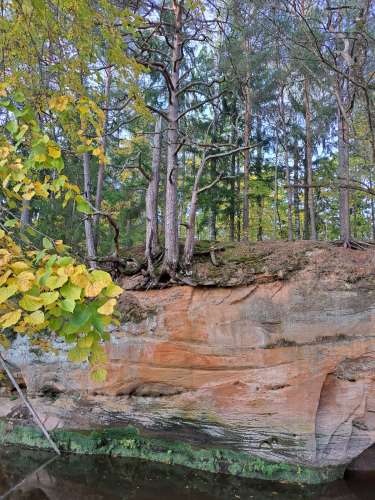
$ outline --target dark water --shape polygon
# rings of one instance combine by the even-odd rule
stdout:
[[[2,448],[0,452],[0,498],[32,500],[99,500],[103,499],[144,500],[253,500],[300,500],[305,499],[318,500],[375,500],[375,475],[364,477],[357,476],[320,487],[298,487],[264,481],[262,482],[194,471],[186,468],[126,459],[106,457],[94,457],[73,455],[55,459],[48,453],[12,448]],[[52,462],[43,468],[43,464],[52,458]]]

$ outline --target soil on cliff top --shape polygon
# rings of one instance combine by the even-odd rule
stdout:
[[[369,247],[364,250],[358,250],[348,249],[331,242],[291,241],[238,242],[216,243],[201,241],[196,244],[193,264],[190,270],[182,270],[176,275],[176,279],[165,283],[158,281],[156,287],[169,286],[175,284],[188,284],[194,286],[209,286],[232,287],[290,279],[299,272],[306,271],[314,274],[318,278],[330,276],[333,280],[348,283],[364,282],[368,285],[375,284],[375,247]],[[119,280],[125,289],[144,289],[155,286],[145,274],[146,263],[144,257],[144,247],[138,246],[127,250],[123,256],[124,260],[129,259],[130,265],[127,271]]]

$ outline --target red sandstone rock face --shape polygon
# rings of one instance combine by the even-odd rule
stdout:
[[[41,387],[53,383],[61,393],[61,397],[47,404],[45,399],[34,400],[40,412],[62,425],[84,427],[115,422],[135,424],[164,435],[246,451],[266,459],[319,466],[348,463],[375,441],[375,290],[366,283],[350,284],[327,276],[318,278],[311,268],[300,272],[288,281],[234,288],[203,288],[187,286],[148,291],[126,292],[122,298],[123,304],[132,304],[131,311],[137,322],[126,323],[114,334],[108,349],[108,380],[102,385],[92,385],[86,371],[66,365],[35,365],[22,367],[29,392],[37,393]],[[69,392],[80,392],[80,400],[68,397]]]

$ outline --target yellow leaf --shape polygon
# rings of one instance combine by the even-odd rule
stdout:
[[[89,335],[87,335],[87,336],[79,338],[77,341],[77,346],[80,348],[89,348],[92,346],[93,342],[93,337]]]
[[[112,279],[109,273],[106,272],[101,270],[93,270],[90,274],[90,280],[94,282],[98,282],[102,284],[106,287],[112,283]]]
[[[61,289],[60,292],[63,297],[69,299],[75,300],[79,300],[81,296],[82,288],[74,285],[70,283],[66,283]]]
[[[29,269],[30,267],[28,264],[22,261],[19,261],[12,263],[10,266],[15,273],[17,274],[21,272]]]
[[[26,332],[28,328],[27,324],[23,321],[21,321],[15,328],[14,326],[14,331],[18,333],[24,333]]]
[[[59,292],[45,292],[40,294],[40,298],[43,300],[43,304],[46,306],[47,306],[55,302],[56,302],[59,297]]]
[[[4,238],[5,234],[5,231],[1,229],[0,230],[0,239]]]
[[[112,299],[114,298],[110,299],[97,310],[99,314],[106,315],[111,315],[113,312],[114,307],[116,304],[116,299]]]
[[[43,300],[41,297],[37,297],[29,295],[25,295],[19,302],[19,304],[24,310],[32,312],[37,310],[41,308],[43,305]]]
[[[46,287],[47,287],[52,290],[62,287],[66,282],[68,279],[68,277],[64,275],[63,276],[59,276],[51,275],[46,281]]]
[[[56,159],[60,158],[61,154],[61,153],[60,149],[56,146],[49,146],[48,149],[48,155],[53,158]]]
[[[36,155],[35,154],[34,159],[35,161],[41,163],[46,161],[47,160],[47,156],[43,153],[41,153]]]
[[[0,277],[0,286],[1,286],[6,282],[8,278],[12,273],[12,272],[13,271],[9,270],[7,271],[1,276]]]
[[[44,198],[48,198],[49,194],[46,185],[44,185],[38,181],[37,180],[34,184],[35,192],[37,196]]]
[[[6,301],[7,300],[17,292],[18,290],[16,285],[8,285],[10,286],[0,288],[0,304]]]
[[[106,380],[108,372],[107,371],[105,368],[100,368],[93,370],[91,373],[91,379],[96,382],[99,383],[103,382]]]
[[[100,147],[96,147],[98,148],[93,149],[92,154],[95,156],[100,156],[102,153],[102,149]]]
[[[17,323],[21,317],[22,311],[19,309],[10,312],[5,314],[0,317],[0,323],[2,329],[7,328]]]
[[[64,112],[71,100],[72,99],[68,96],[57,96],[59,97],[54,97],[50,99],[49,104],[51,110],[55,109],[60,112]]]
[[[25,192],[22,196],[22,199],[29,201],[30,200],[35,196],[35,191],[30,191],[26,193]]]
[[[24,319],[26,323],[33,325],[39,325],[43,323],[44,321],[44,313],[41,311],[37,310],[31,314],[26,316]]]
[[[85,288],[85,296],[90,298],[95,297],[100,294],[100,293],[105,287],[106,286],[99,282],[95,282],[93,283],[88,283]]]
[[[110,298],[116,297],[120,295],[123,291],[123,289],[119,286],[113,283],[112,283],[105,289],[104,294],[104,295]]]
[[[34,274],[28,271],[22,271],[16,278],[16,283],[19,291],[21,292],[25,292],[31,289],[34,281],[35,279]]]

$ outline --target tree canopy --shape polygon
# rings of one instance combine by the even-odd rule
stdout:
[[[154,283],[189,274],[196,240],[243,240],[308,239],[341,240],[344,245],[362,249],[375,239],[374,173],[375,157],[375,110],[374,5],[372,0],[282,0],[278,2],[255,0],[147,0],[136,2],[117,0],[4,0],[0,6],[0,242],[0,325],[4,344],[10,331],[31,335],[38,342],[40,332],[53,331],[74,344],[69,356],[76,361],[89,360],[98,379],[105,377],[103,345],[120,290],[107,271],[117,276],[128,269],[124,251],[142,245],[146,259],[135,266]]]

